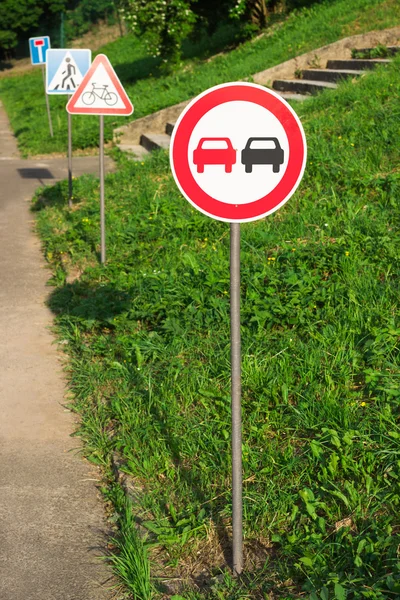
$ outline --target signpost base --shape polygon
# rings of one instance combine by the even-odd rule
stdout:
[[[44,91],[45,95],[48,118],[49,123],[50,135],[52,137],[54,137],[53,132],[53,128],[50,109],[49,100],[47,93],[46,85],[45,66],[46,65],[42,64],[42,71],[44,87]]]
[[[242,435],[241,412],[241,345],[240,322],[240,223],[230,223],[230,282],[231,326],[231,370],[232,424],[232,483],[233,551],[233,572],[235,576],[240,575],[243,569],[243,525],[242,476]]]
[[[104,187],[104,116],[102,115],[99,117],[100,121],[100,138],[99,143],[100,165],[100,215],[101,237],[101,263],[104,264],[106,260],[106,252],[105,229],[105,210]]]

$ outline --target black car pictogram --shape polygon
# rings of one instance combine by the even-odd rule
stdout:
[[[247,143],[241,154],[241,161],[245,168],[245,173],[251,173],[254,165],[272,165],[274,173],[279,173],[280,167],[284,161],[284,152],[277,138],[273,137],[253,137],[248,139]]]

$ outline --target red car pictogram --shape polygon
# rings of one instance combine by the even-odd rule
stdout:
[[[197,173],[204,173],[204,165],[225,165],[225,173],[232,173],[232,167],[236,162],[236,151],[233,147],[229,138],[201,138],[193,154],[193,161],[197,168]]]

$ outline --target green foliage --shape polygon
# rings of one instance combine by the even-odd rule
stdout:
[[[375,46],[377,47],[363,50],[352,49],[351,54],[353,59],[367,59],[386,58],[392,55],[390,51],[386,46],[382,45]]]
[[[119,7],[119,0],[80,0],[73,8],[67,11],[65,21],[65,35],[67,40],[75,39],[89,31],[92,25],[103,19],[113,22],[116,9]]]
[[[266,27],[270,15],[278,5],[282,9],[282,3],[277,0],[223,0],[217,3],[207,0],[199,2],[198,0],[124,0],[124,4],[121,9],[121,13],[133,32],[144,37],[148,45],[148,49],[156,56],[161,56],[166,69],[171,70],[181,61],[183,42],[194,28],[197,33],[205,28],[209,32],[214,32],[221,23],[226,23],[231,19],[241,23],[241,27],[238,38],[245,39]],[[313,4],[319,0],[289,0],[283,4],[287,11]]]
[[[192,6],[197,18],[197,28],[205,27],[209,33],[214,32],[221,24],[221,22],[225,22],[231,19],[235,3],[231,0],[221,0],[217,3],[212,0],[202,0],[199,2],[192,2]]]
[[[116,572],[133,595],[134,600],[151,600],[153,597],[153,587],[150,581],[150,566],[147,547],[145,541],[141,538],[138,527],[133,518],[132,505],[128,499],[121,499],[117,491],[113,491],[111,498],[118,507],[120,511],[119,524],[120,522],[120,530],[118,536],[112,540],[119,553],[111,555],[111,563]]]
[[[45,0],[39,3],[35,0],[3,0],[0,4],[0,54],[6,54],[16,46],[20,37],[33,30],[40,24],[50,23],[56,13],[60,13],[66,6],[68,0]]]
[[[19,43],[18,54],[22,45],[24,49],[23,56],[28,53],[27,38],[33,35],[39,35],[44,31],[51,34],[53,44],[57,47],[60,43],[61,12],[64,18],[64,41],[74,39],[89,31],[93,24],[104,19],[111,23],[115,21],[116,14],[124,0],[45,0],[41,3],[34,0],[3,0],[0,4],[0,56],[11,56]]]
[[[196,25],[197,32],[205,28],[209,32],[214,32],[218,25],[231,19],[238,21],[242,24],[240,35],[242,39],[249,37],[266,26],[268,21],[268,15],[280,4],[278,0],[223,0],[217,3],[208,0],[199,2],[198,0],[125,0],[120,12],[133,33],[143,37],[150,52],[155,56],[161,56],[166,70],[171,70],[178,65],[181,59],[183,42]],[[313,4],[317,0],[290,0],[284,5],[288,10]]]
[[[161,56],[165,66],[170,70],[180,62],[182,46],[184,40],[192,30],[195,21],[195,17],[188,0],[127,0],[126,8],[122,9],[124,19],[134,34],[144,37],[149,51],[155,56]]]
[[[286,206],[263,221],[242,225],[242,282],[244,515],[247,553],[264,547],[264,566],[252,568],[244,578],[234,581],[227,574],[205,590],[180,593],[189,599],[296,598],[305,596],[310,600],[383,600],[399,596],[400,572],[398,541],[400,486],[399,376],[400,372],[398,300],[400,268],[397,233],[399,210],[400,60],[394,64],[314,98],[297,108],[308,136],[309,160],[302,186]],[[160,153],[141,164],[119,157],[119,170],[106,178],[108,261],[106,267],[99,266],[99,181],[87,176],[74,182],[75,207],[68,211],[66,181],[40,191],[35,198],[39,230],[54,277],[50,305],[57,317],[58,335],[70,357],[70,385],[82,423],[80,432],[89,458],[105,466],[116,452],[136,491],[134,511],[143,517],[152,542],[174,567],[199,550],[210,533],[230,526],[229,226],[198,214],[180,195],[170,173],[167,153]],[[80,272],[79,278],[66,284],[67,271]]]
[[[111,140],[113,129],[135,119],[192,97],[210,87],[228,81],[239,80],[308,51],[349,35],[356,24],[358,32],[383,29],[400,23],[400,14],[396,5],[390,1],[382,4],[380,0],[353,0],[350,6],[347,0],[336,0],[328,5],[317,5],[293,15],[274,27],[267,36],[240,45],[232,49],[232,42],[237,32],[231,27],[223,27],[217,30],[213,36],[205,36],[198,41],[185,44],[185,59],[184,68],[168,75],[157,71],[161,60],[148,55],[141,40],[129,35],[99,49],[109,57],[135,106],[134,117],[122,118],[105,117],[105,132],[107,140]],[[50,97],[55,136],[49,139],[45,103],[41,73],[36,70],[23,76],[0,79],[0,96],[7,111],[21,151],[25,156],[55,152],[65,153],[67,145],[67,121],[65,109],[65,98]],[[94,117],[79,117],[73,118],[73,138],[74,150],[98,145],[98,119]],[[227,45],[231,48],[230,52],[221,52]],[[217,54],[212,60],[208,60],[210,55]]]
[[[326,0],[285,0],[285,4],[287,8],[287,9],[291,10],[298,9],[306,7],[309,7],[315,4],[326,2]]]

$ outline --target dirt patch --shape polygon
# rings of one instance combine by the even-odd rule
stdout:
[[[93,147],[91,148],[77,149],[73,149],[73,158],[93,156],[99,156],[99,151],[98,147]],[[57,152],[46,154],[35,154],[32,156],[28,156],[28,158],[33,158],[36,160],[46,160],[58,158],[65,158],[67,155],[67,150],[64,152]],[[113,149],[114,145],[112,141],[104,143],[105,150]]]
[[[121,32],[118,24],[110,25],[103,23],[99,23],[97,26],[80,38],[72,42],[74,48],[89,48],[95,51],[101,47],[121,37]],[[126,34],[126,30],[123,30],[122,34]]]

